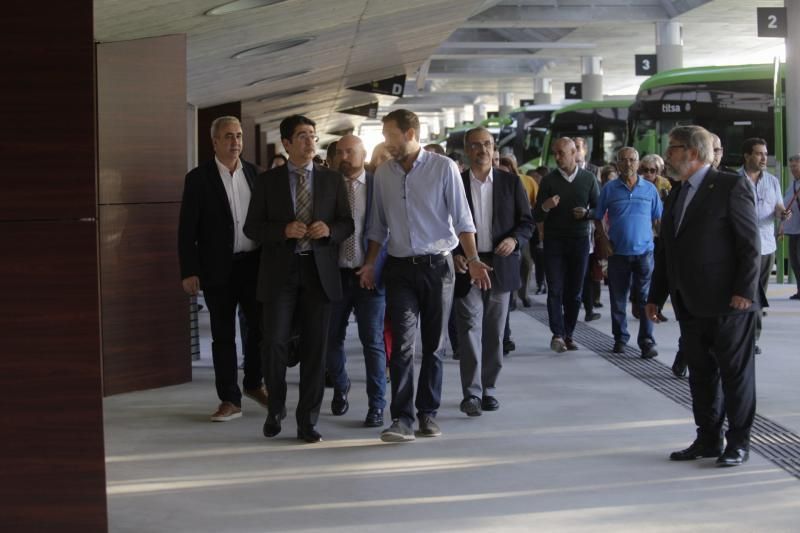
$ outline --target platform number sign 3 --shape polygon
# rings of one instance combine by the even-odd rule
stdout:
[[[657,55],[654,54],[650,55],[637,55],[635,57],[635,74],[638,76],[650,76],[657,73]]]
[[[785,38],[787,33],[786,8],[757,8],[757,33],[758,37],[770,37]]]
[[[564,90],[565,95],[565,99],[574,99],[578,100],[582,99],[582,83],[565,83]]]

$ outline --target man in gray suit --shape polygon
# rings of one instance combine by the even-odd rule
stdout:
[[[476,237],[479,260],[493,268],[491,275],[491,288],[483,290],[471,283],[468,274],[467,258],[459,247],[453,255],[457,274],[455,289],[456,321],[460,351],[460,371],[464,398],[459,409],[469,416],[479,416],[483,410],[494,411],[500,407],[495,395],[496,384],[503,362],[502,341],[511,291],[521,287],[520,268],[520,244],[530,241],[533,225],[529,200],[519,177],[492,167],[493,137],[486,128],[478,127],[468,131],[465,136],[465,151],[471,167],[462,175],[466,195],[477,231]]]

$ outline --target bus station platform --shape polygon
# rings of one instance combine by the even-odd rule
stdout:
[[[243,399],[243,417],[227,423],[211,423],[208,418],[217,403],[207,346],[189,384],[110,397],[104,400],[109,531],[137,533],[159,532],[370,531],[640,531],[797,532],[800,521],[800,364],[800,302],[788,300],[794,286],[772,284],[757,363],[758,418],[753,433],[750,460],[739,468],[717,468],[713,459],[671,463],[669,452],[686,447],[694,437],[687,378],[675,378],[669,370],[677,347],[678,327],[668,303],[665,312],[670,320],[655,327],[660,357],[643,361],[633,346],[626,354],[614,355],[606,290],[601,319],[588,324],[580,321],[574,337],[581,350],[557,355],[550,351],[544,296],[531,296],[534,306],[511,313],[511,325],[516,349],[505,361],[498,386],[500,409],[471,419],[458,410],[461,398],[458,362],[446,355],[442,405],[437,418],[443,436],[392,445],[379,441],[380,429],[362,427],[366,406],[363,359],[353,326],[347,340],[348,369],[352,384],[349,412],[338,418],[330,414],[331,389],[327,389],[317,428],[325,441],[307,445],[295,439],[294,407],[297,400],[298,368],[289,369],[288,415],[281,434],[270,440],[260,434],[266,411],[250,399]],[[628,325],[634,338],[637,325],[633,319]]]

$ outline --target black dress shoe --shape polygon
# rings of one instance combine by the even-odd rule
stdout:
[[[530,299],[526,296],[520,298],[522,303],[524,307],[529,308],[532,306]]]
[[[732,447],[728,446],[725,450],[718,458],[716,461],[716,465],[722,467],[738,466],[749,460],[749,450],[744,447]]]
[[[265,437],[273,437],[279,434],[281,430],[281,422],[286,416],[286,410],[287,409],[283,408],[280,414],[276,415],[270,412],[267,416],[263,426],[263,433]]]
[[[760,355],[762,352],[762,351],[758,345],[755,345],[754,352],[756,355]]]
[[[331,404],[331,411],[334,416],[340,416],[345,414],[349,409],[348,394],[352,383],[348,380],[345,390],[341,391],[334,390],[333,397]]]
[[[585,322],[589,322],[600,319],[602,315],[600,313],[592,312],[590,313],[586,313],[585,316]]]
[[[594,302],[593,305],[594,308],[603,308],[603,306],[602,302],[598,301],[596,302]]]
[[[503,341],[503,351],[504,355],[513,351],[517,348],[514,341],[510,339]]]
[[[687,364],[683,355],[679,350],[676,354],[672,367],[672,371],[675,376],[680,378],[685,376],[687,372]]]
[[[377,408],[369,408],[364,423],[364,427],[382,427],[384,423],[383,409]]]
[[[499,409],[500,405],[499,401],[495,397],[491,396],[483,396],[481,403],[481,409],[485,411],[495,411]]]
[[[297,429],[297,438],[304,441],[308,443],[316,443],[322,441],[322,437],[320,433],[316,431],[315,426],[307,426]]]
[[[722,447],[721,443],[715,446],[709,446],[696,439],[689,447],[683,450],[672,452],[670,455],[670,460],[677,461],[686,461],[704,458],[718,457],[720,455]]]
[[[624,343],[620,341],[615,341],[612,351],[614,352],[612,353],[620,354],[624,353],[625,349],[625,343]]]

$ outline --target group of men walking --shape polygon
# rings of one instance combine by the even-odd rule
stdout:
[[[340,416],[349,409],[350,380],[346,372],[344,342],[350,315],[354,312],[365,359],[368,405],[364,426],[384,426],[385,387],[384,313],[391,332],[391,424],[380,435],[385,442],[404,442],[442,434],[435,418],[441,403],[443,342],[452,305],[456,319],[462,392],[461,412],[473,417],[500,407],[495,388],[503,362],[503,335],[512,291],[520,288],[520,248],[530,241],[535,223],[543,246],[552,351],[578,350],[573,337],[579,312],[592,230],[606,227],[612,249],[608,270],[614,352],[622,354],[629,339],[625,310],[629,291],[634,290],[640,318],[637,340],[643,359],[657,356],[653,328],[667,295],[671,297],[681,329],[681,349],[689,367],[697,436],[691,447],[672,454],[674,461],[715,456],[721,466],[746,461],[755,406],[753,353],[763,291],[759,282],[763,252],[756,216],[758,186],[747,181],[747,166],[739,175],[713,170],[714,142],[711,134],[698,126],[677,127],[670,133],[666,159],[667,174],[677,182],[663,205],[656,186],[638,176],[639,154],[631,147],[618,151],[619,177],[600,189],[596,175],[579,167],[577,145],[569,138],[557,139],[553,148],[558,168],[542,178],[533,211],[519,177],[492,166],[494,142],[491,132],[479,127],[465,133],[465,150],[470,167],[462,173],[451,159],[422,149],[419,143],[420,120],[412,112],[397,109],[383,118],[384,145],[392,158],[370,173],[365,170],[366,151],[359,138],[348,134],[338,141],[332,170],[313,163],[317,142],[314,122],[298,114],[285,119],[279,128],[288,163],[257,176],[253,166],[241,160],[242,130],[235,117],[220,117],[211,127],[216,159],[188,173],[181,212],[179,248],[184,291],[195,295],[202,286],[211,317],[216,387],[221,403],[211,420],[226,421],[241,416],[241,395],[247,395],[268,408],[262,432],[269,438],[280,434],[286,413],[286,372],[293,333],[299,328],[300,391],[296,414],[298,440],[317,442],[322,438],[316,427],[323,398],[326,368],[334,389],[331,411]],[[237,305],[245,315],[244,390],[238,388],[234,335]],[[416,390],[414,382],[415,337],[419,326],[422,356]],[[727,447],[722,446],[722,423],[728,415]],[[655,249],[652,230],[660,227],[661,244]],[[788,217],[782,204],[772,215]]]

